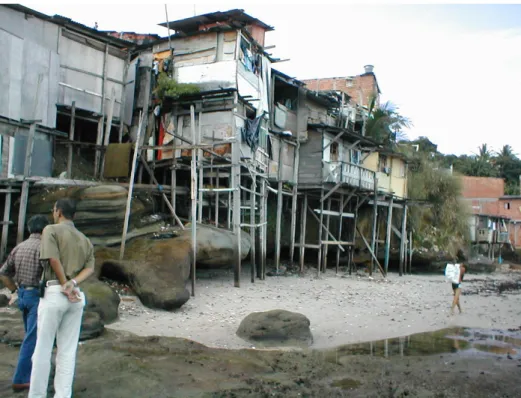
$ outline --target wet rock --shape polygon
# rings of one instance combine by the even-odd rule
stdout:
[[[2,308],[7,306],[9,302],[9,298],[5,295],[4,294],[0,294],[0,308]]]
[[[137,238],[127,244],[124,259],[119,261],[119,249],[101,248],[96,251],[96,275],[128,284],[140,299],[146,307],[168,310],[175,310],[188,301],[190,296],[185,284],[189,277],[192,257],[191,243],[182,239],[163,239],[159,240],[146,238]]]
[[[119,295],[109,285],[91,277],[81,285],[81,289],[85,294],[87,303],[86,306],[85,311],[91,311],[99,314],[102,321],[106,324],[113,322],[118,318],[118,309],[120,301]]]
[[[21,345],[25,334],[21,312],[12,310],[14,311],[0,313],[0,342],[3,343],[15,346]],[[98,313],[86,311],[83,315],[80,337],[80,341],[92,339],[101,335],[104,330],[104,324]]]
[[[301,314],[283,310],[271,310],[271,311],[251,313],[241,323],[237,331],[237,335],[243,339],[251,342],[260,343],[267,346],[293,345],[302,346],[308,346],[312,343],[313,339],[310,329],[310,322],[308,318]]]
[[[115,185],[103,185],[91,187],[78,187],[51,189],[43,189],[29,198],[28,209],[28,217],[37,214],[47,214],[50,218],[53,206],[57,199],[68,197],[76,200],[77,210],[74,221],[77,228],[89,237],[120,235],[124,224],[125,210],[128,192],[126,188]],[[144,217],[153,211],[153,199],[148,195],[138,193],[133,196],[130,215],[130,230],[137,226],[142,227]]]
[[[226,229],[218,228],[209,225],[197,224],[196,231],[196,258],[198,264],[209,266],[232,266],[235,262],[234,256],[237,242],[237,237],[233,232]],[[251,248],[251,239],[248,233],[241,231],[241,258],[244,259],[248,256]],[[191,242],[191,229],[189,224],[185,230],[176,230],[179,239]]]
[[[104,329],[104,323],[98,312],[84,311],[80,335],[80,341],[88,340],[98,337],[103,333]]]

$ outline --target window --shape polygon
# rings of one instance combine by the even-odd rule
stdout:
[[[400,177],[405,178],[406,176],[406,164],[403,162],[401,162],[400,171]]]
[[[353,87],[353,80],[351,79],[346,79],[346,87]]]
[[[510,202],[506,202],[505,204],[504,202],[504,207],[506,210],[510,210]]]
[[[389,161],[387,156],[385,155],[380,154],[379,157],[379,161],[378,170],[381,172],[389,174]]]
[[[360,164],[360,162],[361,154],[359,150],[351,150],[351,163],[358,165]]]
[[[330,161],[332,162],[336,162],[338,161],[339,153],[339,147],[337,142],[335,142],[330,145]]]

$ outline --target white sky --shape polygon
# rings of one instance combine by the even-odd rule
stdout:
[[[322,77],[355,75],[363,72],[363,65],[372,64],[381,89],[383,102],[389,100],[398,105],[401,113],[413,120],[414,126],[408,133],[409,138],[426,135],[445,153],[475,153],[479,145],[486,143],[496,151],[506,144],[511,145],[516,153],[521,153],[520,127],[515,120],[521,106],[519,95],[521,88],[521,6],[433,6],[326,4],[280,4],[267,1],[260,4],[251,2],[206,4],[184,4],[170,3],[168,7],[169,19],[174,20],[190,17],[196,14],[241,8],[251,15],[276,28],[267,35],[267,45],[277,45],[272,54],[282,59],[291,59],[274,66],[283,72],[300,79]],[[165,21],[164,4],[131,5],[80,5],[69,2],[65,4],[24,3],[24,5],[49,15],[60,14],[91,27],[97,22],[100,30],[131,31],[167,35],[167,29],[156,25]]]

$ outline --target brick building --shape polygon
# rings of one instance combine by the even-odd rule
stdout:
[[[469,206],[473,215],[485,219],[495,220],[496,219],[501,220],[501,223],[505,222],[509,233],[510,240],[515,247],[521,247],[521,195],[517,196],[508,196],[504,195],[505,184],[503,179],[499,178],[462,176],[462,198]]]
[[[309,90],[316,91],[339,91],[347,94],[350,98],[351,105],[360,105],[364,107],[369,107],[373,98],[376,99],[375,107],[379,105],[379,97],[381,92],[378,85],[377,79],[373,71],[373,65],[366,65],[364,73],[360,75],[342,77],[320,78],[303,80]]]

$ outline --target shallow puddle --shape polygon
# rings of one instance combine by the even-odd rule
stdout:
[[[521,359],[521,331],[510,331],[464,328],[451,328],[433,332],[416,334],[408,336],[365,343],[354,344],[338,347],[332,350],[327,350],[328,357],[336,362],[342,362],[341,357],[353,355],[364,355],[385,357],[402,356],[416,356],[455,353],[467,355],[488,353],[494,355],[507,355],[512,358]]]

